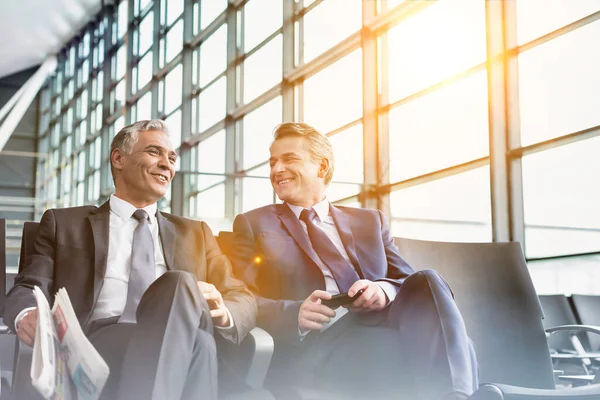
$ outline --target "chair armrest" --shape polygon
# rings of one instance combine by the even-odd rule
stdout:
[[[584,325],[563,325],[559,326],[553,327],[546,329],[546,333],[552,334],[558,332],[585,332],[599,334],[600,336],[600,326]]]
[[[546,398],[549,400],[563,399],[584,400],[600,399],[600,385],[597,384],[585,386],[557,390],[547,389],[538,389],[521,387],[495,383],[493,384],[482,384],[478,390],[468,400],[540,400]]]
[[[228,366],[239,379],[253,389],[262,389],[274,350],[274,342],[272,337],[267,332],[260,328],[256,327],[249,332],[249,333],[239,346],[229,342],[223,341],[219,342],[218,350],[220,357]]]
[[[32,389],[30,371],[31,367],[33,350],[30,346],[24,344],[15,336],[15,348],[13,368],[13,376],[11,390],[14,398],[24,397],[24,394],[32,392]]]

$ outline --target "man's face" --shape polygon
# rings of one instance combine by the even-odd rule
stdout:
[[[154,203],[165,195],[175,174],[175,165],[177,158],[168,135],[160,131],[147,131],[138,133],[138,139],[133,148],[131,154],[120,152],[113,157],[113,165],[120,171],[116,181],[116,195],[138,207],[144,207]]]
[[[280,199],[291,204],[306,207],[310,207],[322,200],[325,196],[326,185],[323,178],[326,161],[320,162],[315,161],[310,153],[308,141],[304,137],[294,136],[278,139],[272,143],[270,150],[270,180],[275,191]]]

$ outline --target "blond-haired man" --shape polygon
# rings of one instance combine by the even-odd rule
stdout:
[[[334,156],[329,140],[309,125],[300,123],[283,123],[276,128],[270,150],[270,180],[275,191],[284,204],[274,204],[239,215],[234,221],[235,243],[232,259],[236,275],[245,280],[258,298],[258,323],[275,337],[275,351],[270,382],[309,385],[320,390],[344,391],[346,395],[376,395],[381,398],[442,399],[465,399],[476,389],[477,375],[474,351],[447,283],[433,270],[415,272],[402,258],[395,245],[384,217],[380,211],[333,206],[327,199],[326,191],[334,172]],[[323,304],[335,294],[344,293],[354,297],[360,290],[362,294],[347,308],[333,308]]]

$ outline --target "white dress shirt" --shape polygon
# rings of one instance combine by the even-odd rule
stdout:
[[[317,228],[323,231],[332,242],[336,248],[347,262],[354,270],[354,267],[346,251],[334,222],[333,218],[330,214],[330,204],[326,197],[325,199],[316,204],[311,208],[315,210],[317,217],[314,222]],[[341,293],[331,271],[320,258],[317,253],[317,257],[319,261],[318,266],[323,274],[325,282],[325,290],[333,295]],[[389,282],[385,281],[377,281],[376,283],[382,288],[386,295],[389,302],[394,300],[398,292],[398,287]],[[299,220],[304,231],[308,234],[306,223],[299,219],[304,207],[286,203]],[[325,324],[323,330],[327,329],[349,311],[343,307],[339,307],[336,311],[336,316],[327,324]],[[300,332],[303,336],[309,332]]]
[[[107,258],[107,266],[103,284],[100,291],[97,302],[91,314],[90,321],[121,315],[124,309],[127,298],[129,276],[131,267],[131,257],[133,234],[138,222],[132,215],[138,209],[128,202],[117,197],[113,194],[110,198],[109,235],[109,242]],[[149,217],[149,228],[153,239],[155,266],[155,278],[159,277],[166,272],[167,268],[159,235],[159,229],[156,216],[157,207],[155,203],[144,208]],[[21,321],[32,308],[26,308],[15,319],[15,326]],[[215,326],[216,329],[231,329],[234,325],[233,319],[228,309],[225,309],[229,315],[230,324],[226,327]]]

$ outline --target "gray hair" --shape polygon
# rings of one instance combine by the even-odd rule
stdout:
[[[164,121],[157,119],[150,120],[144,120],[138,121],[123,128],[116,134],[111,143],[110,150],[110,155],[116,148],[126,154],[131,154],[132,150],[136,143],[140,132],[153,131],[159,131],[169,135],[168,127]],[[114,180],[114,169],[111,162],[111,171]]]

